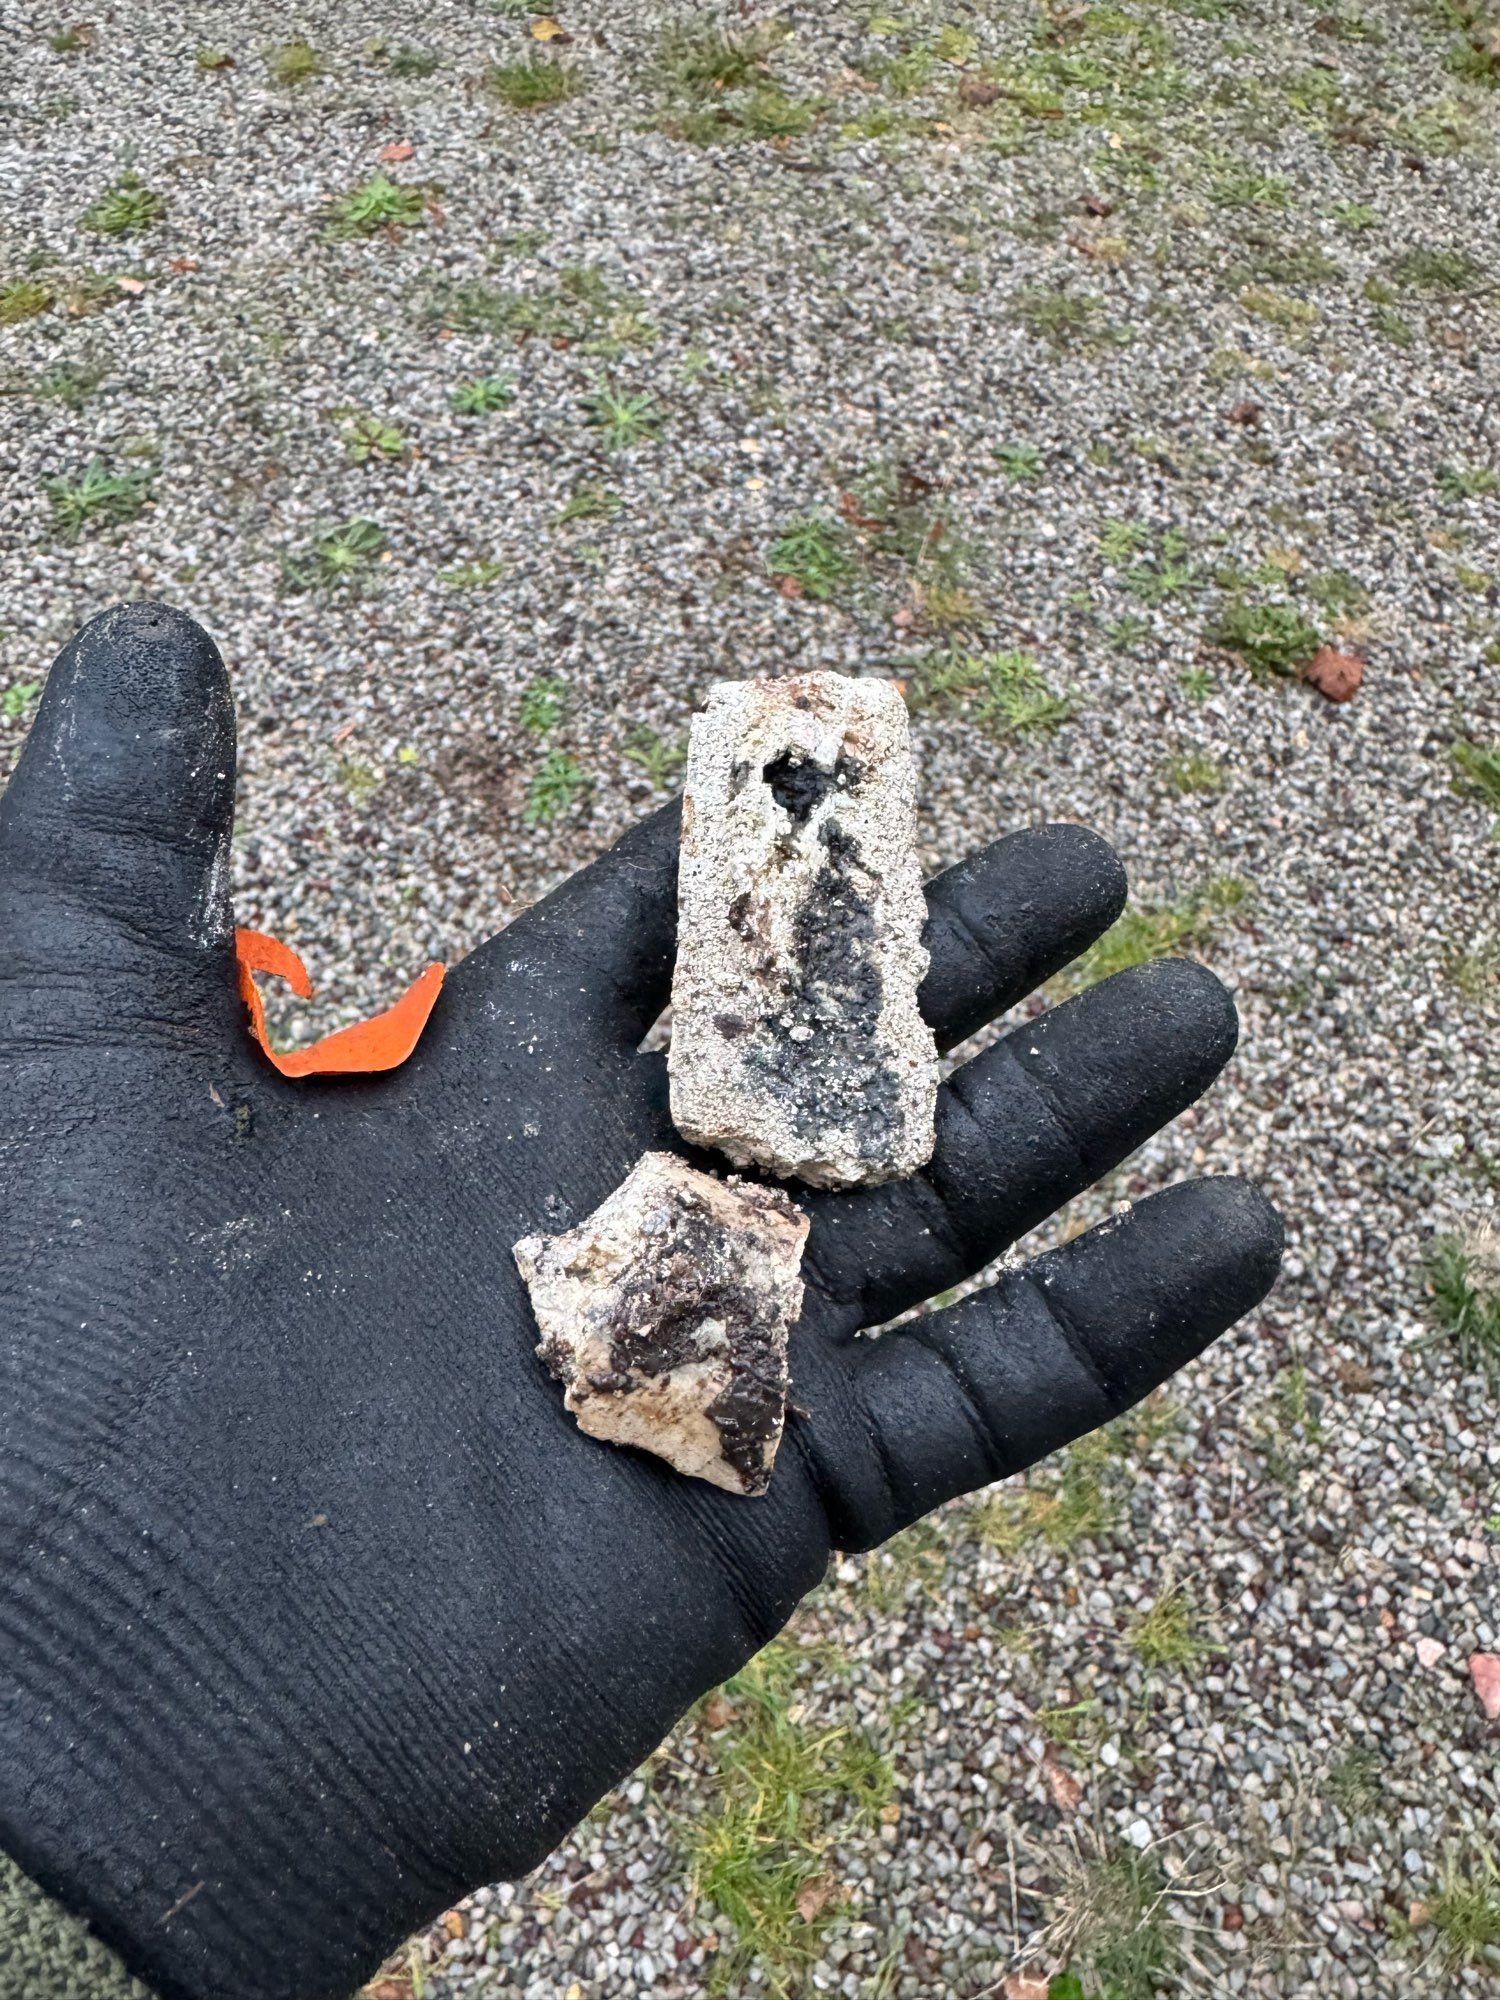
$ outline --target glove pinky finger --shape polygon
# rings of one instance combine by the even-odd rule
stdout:
[[[1200,1352],[1266,1296],[1278,1272],[1283,1238],[1278,1213],[1252,1183],[1225,1177],[1175,1186],[1003,1277],[995,1286],[889,1334],[842,1349],[821,1382],[806,1440],[829,1515],[833,1545],[851,1551],[873,1547],[942,1502],[1013,1474],[1124,1411]]]

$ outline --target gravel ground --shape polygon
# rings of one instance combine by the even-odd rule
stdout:
[[[674,8],[610,0],[539,21],[515,6],[99,5],[91,18],[0,0],[3,130],[0,757],[14,757],[45,662],[78,622],[122,596],[162,594],[206,623],[233,664],[243,732],[238,910],[309,957],[321,1000],[280,1021],[305,1036],[384,1002],[430,955],[452,960],[608,840],[670,786],[689,714],[714,677],[819,666],[900,674],[916,709],[929,863],[1042,816],[1084,820],[1120,846],[1147,931],[1205,954],[1239,995],[1242,1054],[1208,1099],[1062,1220],[1060,1234],[1195,1169],[1255,1174],[1285,1211],[1291,1252],[1275,1297],[1136,1423],[993,1500],[953,1506],[872,1562],[842,1561],[777,1652],[793,1739],[886,1751],[884,1803],[834,1793],[802,1827],[804,1989],[877,1999],[1043,1993],[1018,1979],[1072,1965],[1089,1993],[1396,1997],[1493,1991],[1498,1958],[1460,1954],[1451,1892],[1483,1877],[1500,1810],[1495,1747],[1465,1661],[1498,1649],[1495,1389],[1431,1333],[1423,1262],[1433,1238],[1479,1227],[1500,1187],[1500,853],[1494,802],[1454,786],[1453,742],[1500,738],[1500,544],[1494,55],[1463,9],[1206,0],[1184,7],[796,7],[779,44],[738,15],[745,80],[716,89],[663,56]],[[481,1893],[393,1966],[381,1992],[567,2000],[796,1990],[774,1955],[747,1968],[691,1866],[742,1776],[753,1686],[700,1713],[531,1880]],[[1347,706],[1245,660],[1257,632],[1266,656],[1303,658],[1317,636],[1369,663]],[[486,64],[569,64],[567,101],[517,110]],[[382,170],[405,225],[357,235],[363,211],[334,205]],[[91,460],[122,481],[81,519],[75,485]],[[489,412],[453,409],[460,385],[499,377]]]

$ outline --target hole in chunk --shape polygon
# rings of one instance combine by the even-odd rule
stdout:
[[[819,804],[833,791],[858,782],[858,767],[841,753],[832,772],[827,771],[814,762],[788,750],[764,766],[762,776],[778,804],[796,825],[804,824]]]

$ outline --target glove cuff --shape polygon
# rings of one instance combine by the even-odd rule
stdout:
[[[113,1952],[78,1918],[47,1896],[4,1852],[0,1850],[0,1993],[25,1995],[27,2000],[154,2000],[149,1990],[131,1975]]]

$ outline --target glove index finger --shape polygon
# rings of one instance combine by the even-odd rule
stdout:
[[[663,1009],[669,997],[676,941],[678,852],[681,800],[675,799],[633,827],[607,851],[475,950],[448,976],[444,1007],[457,1027],[473,1013],[486,1020],[490,1001],[503,990],[509,1005],[559,1028],[585,1021],[632,1048]]]
[[[922,1010],[941,1047],[951,1047],[1026,996],[1085,949],[1120,915],[1126,900],[1126,873],[1110,844],[1090,829],[1071,823],[1055,823],[1013,832],[941,873],[927,884],[929,970],[920,992]]]

